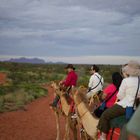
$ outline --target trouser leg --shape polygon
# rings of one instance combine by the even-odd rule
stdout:
[[[56,95],[56,96],[53,101],[52,105],[56,107],[60,98],[59,95]]]
[[[121,105],[115,104],[114,106],[104,111],[103,114],[102,114],[97,127],[99,130],[107,134],[110,128],[110,123],[111,119],[112,119],[125,114],[125,109],[120,106]]]

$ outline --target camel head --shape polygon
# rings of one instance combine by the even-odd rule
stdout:
[[[79,87],[75,92],[73,96],[74,97],[74,101],[76,104],[80,104],[82,102],[86,103],[87,104],[88,104],[88,100],[86,96],[87,90],[85,87]]]
[[[51,86],[54,90],[55,94],[60,95],[58,96],[62,95],[62,91],[60,85],[59,87],[59,82],[52,81],[51,84]]]
[[[51,87],[55,89],[58,89],[58,82],[56,81],[51,81]]]

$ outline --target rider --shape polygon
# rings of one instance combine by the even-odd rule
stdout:
[[[100,140],[106,140],[107,133],[109,132],[110,127],[110,123],[111,119],[118,117],[122,115],[125,115],[126,112],[125,111],[126,107],[132,107],[134,103],[135,99],[135,96],[139,97],[140,95],[140,87],[139,89],[140,83],[140,77],[139,79],[140,73],[140,64],[138,62],[134,61],[130,61],[129,63],[122,68],[123,76],[125,76],[125,78],[123,79],[118,92],[117,97],[120,100],[117,103],[110,108],[104,111],[99,121],[97,128],[100,130],[101,134]],[[138,96],[137,94],[138,92]]]
[[[102,91],[104,81],[102,76],[98,73],[99,71],[99,67],[95,65],[92,65],[90,71],[91,77],[90,77],[88,86],[89,88],[88,89],[87,98],[90,99],[94,94],[98,94],[101,90]]]
[[[68,95],[72,86],[76,86],[77,81],[78,77],[75,71],[75,67],[71,64],[69,64],[64,68],[66,69],[68,73],[65,79],[65,80],[60,81],[59,84],[60,86],[64,86],[62,87],[67,89],[67,91]],[[59,95],[56,95],[55,100],[54,98],[53,103],[50,104],[51,107],[57,107],[57,104],[60,98]]]
[[[120,73],[118,72],[114,72],[112,75],[112,83],[107,86],[103,91],[101,98],[102,102],[104,101],[106,103],[105,108],[105,109],[109,108],[113,106],[117,99],[117,94],[123,78],[122,77]],[[98,117],[100,117],[104,110],[102,110],[98,109],[94,111],[94,114]]]

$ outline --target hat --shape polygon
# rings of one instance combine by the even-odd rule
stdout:
[[[131,76],[140,76],[140,64],[138,62],[134,61],[129,61],[128,64],[127,64],[122,68],[122,72],[123,71],[127,74]]]
[[[75,70],[75,68],[72,64],[68,64],[65,68],[66,69],[70,68],[74,70]]]

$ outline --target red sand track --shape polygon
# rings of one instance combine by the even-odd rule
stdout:
[[[20,110],[18,111],[5,113],[1,113],[0,116],[0,140],[55,140],[56,136],[56,130],[55,117],[53,111],[49,108],[49,104],[52,100],[53,95],[53,91],[49,86],[48,91],[48,95],[49,96],[38,99],[35,101],[26,106],[27,110],[27,111]],[[61,136],[63,136],[64,133],[64,124],[65,124],[64,119],[61,119],[61,122],[63,125],[61,128],[61,131],[63,134],[61,133]]]
[[[0,84],[5,84],[6,82],[6,75],[7,77],[6,73],[4,73],[0,72]]]

